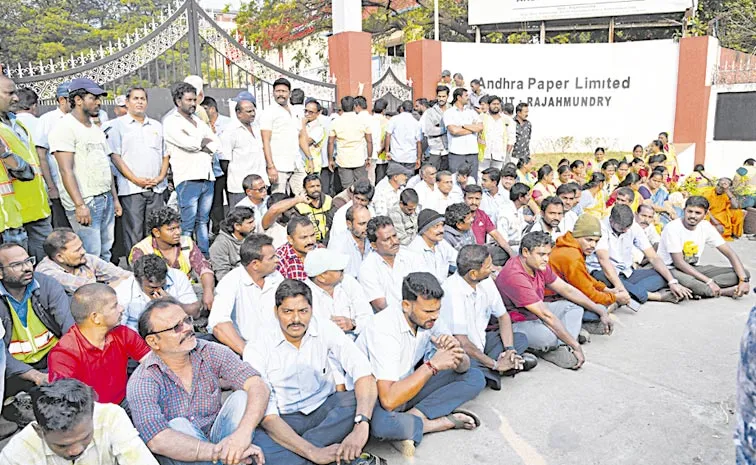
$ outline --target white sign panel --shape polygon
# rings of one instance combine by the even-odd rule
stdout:
[[[693,0],[542,0],[469,0],[468,15],[468,21],[470,25],[476,25],[551,20],[633,15],[639,15],[682,12],[695,5]]]
[[[473,79],[480,79],[487,94],[501,96],[503,104],[529,103],[529,118],[533,125],[531,153],[592,151],[594,146],[605,146],[612,150],[631,151],[635,144],[646,145],[662,131],[672,132],[674,124],[679,46],[671,40],[604,44],[531,45],[442,43],[442,68],[463,74],[466,83]]]

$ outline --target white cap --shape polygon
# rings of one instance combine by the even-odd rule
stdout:
[[[322,248],[317,248],[307,254],[304,261],[304,272],[310,277],[314,277],[328,271],[343,271],[347,266],[349,262],[349,256],[335,251]]]
[[[121,107],[125,107],[126,105],[126,99],[125,95],[119,95],[115,97],[115,105]]]
[[[184,80],[185,83],[188,83],[192,85],[196,89],[197,93],[203,92],[203,88],[204,84],[203,80],[200,76],[194,75],[188,75]]]

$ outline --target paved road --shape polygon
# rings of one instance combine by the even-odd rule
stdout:
[[[542,361],[534,371],[506,380],[500,392],[487,390],[467,406],[481,415],[484,425],[475,432],[452,431],[426,436],[411,463],[386,444],[371,444],[371,450],[395,464],[406,463],[424,464],[589,465],[717,465],[734,463],[732,433],[739,340],[749,311],[756,301],[752,294],[738,301],[729,298],[687,302],[676,306],[668,304],[646,304],[638,314],[622,310],[617,313],[615,333],[609,337],[593,336],[593,342],[584,346],[587,362],[579,372],[571,372]],[[749,269],[756,271],[756,243],[742,240],[732,244]],[[706,250],[703,263],[723,263],[718,253]]]

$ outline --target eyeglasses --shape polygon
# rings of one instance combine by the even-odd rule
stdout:
[[[29,264],[33,267],[36,263],[36,258],[33,256],[31,256],[26,259],[22,261],[18,262],[14,262],[4,266],[0,266],[0,268],[9,269],[16,272],[21,271],[25,265]]]
[[[308,109],[304,110],[304,113],[307,114],[315,114],[319,113],[317,111],[307,110]]]
[[[184,326],[185,325],[189,325],[187,326],[193,327],[193,316],[187,316],[172,327],[158,331],[149,332],[145,335],[154,335],[159,334],[173,330],[176,333],[180,333]]]

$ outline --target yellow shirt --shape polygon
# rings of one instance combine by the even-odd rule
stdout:
[[[342,115],[335,119],[331,125],[329,136],[336,137],[336,146],[335,161],[339,167],[348,168],[356,168],[364,165],[366,158],[366,145],[365,134],[371,134],[371,130],[365,119],[359,117],[355,112],[344,112]]]

